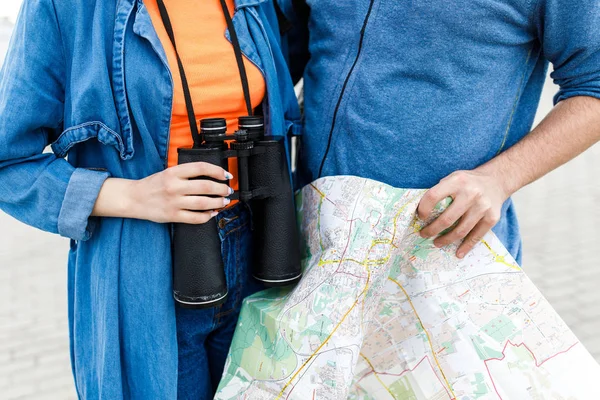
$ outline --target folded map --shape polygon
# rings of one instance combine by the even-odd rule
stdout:
[[[401,189],[358,177],[339,176],[319,179],[297,194],[298,216],[304,242],[304,277],[294,289],[271,289],[255,294],[245,300],[216,399],[301,399],[400,399],[404,400],[479,399],[600,399],[600,367],[495,236],[491,232],[462,260],[455,257],[456,245],[437,249],[430,239],[422,239],[417,232],[426,224],[416,217],[416,209],[425,190]]]

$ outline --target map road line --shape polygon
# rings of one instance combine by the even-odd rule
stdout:
[[[433,346],[431,338],[429,334],[425,328],[419,315],[418,314],[410,297],[406,291],[401,284],[392,278],[388,277],[388,279],[396,284],[403,292],[410,304],[412,309],[420,324],[427,337],[432,356],[449,389],[453,400],[457,398],[453,391],[452,387],[447,379],[441,366],[437,358],[437,356]]]
[[[366,283],[364,288],[360,295],[356,299],[354,303],[350,308],[343,316],[339,322],[328,336],[323,342],[315,351],[303,364],[290,379],[282,389],[278,395],[275,400],[280,400],[284,393],[287,388],[305,367],[318,353],[328,342],[350,313],[356,306],[363,295],[365,296],[368,291],[370,282],[371,274],[370,267],[369,269],[368,264],[366,260],[364,265],[367,270],[368,274]],[[343,253],[342,255],[342,261],[343,259]],[[368,253],[367,255],[367,261],[368,259]],[[322,202],[323,196],[321,200]]]
[[[397,399],[396,398],[389,388],[385,384],[380,378],[374,367],[368,358],[362,353],[360,353],[360,355],[368,364],[372,370],[376,378],[380,383],[389,393],[392,397],[393,399]]]

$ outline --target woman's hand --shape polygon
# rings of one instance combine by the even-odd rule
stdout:
[[[423,220],[427,220],[438,203],[449,196],[454,200],[447,209],[431,223],[420,232],[422,237],[427,238],[438,236],[447,229],[452,228],[447,232],[434,240],[434,246],[443,247],[457,241],[463,240],[456,253],[458,258],[463,258],[483,237],[500,219],[502,205],[508,199],[509,195],[500,182],[493,176],[477,170],[471,171],[458,171],[441,180],[439,184],[435,186],[427,192],[421,201],[418,208],[418,216]]]
[[[182,164],[165,170],[138,181],[113,178],[109,178],[102,187],[92,214],[96,216],[130,218],[147,220],[159,223],[172,223],[203,224],[218,214],[215,210],[223,208],[231,202],[227,197],[233,193],[232,189],[227,185],[207,180],[190,180],[199,176],[213,178],[219,180],[232,179],[231,175],[220,167],[207,163],[200,162]]]

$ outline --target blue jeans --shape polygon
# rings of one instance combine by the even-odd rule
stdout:
[[[239,204],[225,210],[216,217],[222,244],[222,254],[229,290],[229,294],[225,303],[218,307],[200,310],[194,310],[177,307],[176,315],[177,319],[178,354],[179,362],[178,387],[178,399],[191,400],[212,399],[220,381],[229,348],[237,323],[242,302],[244,298],[258,291],[263,290],[264,286],[252,277],[252,242],[250,213],[246,205]]]

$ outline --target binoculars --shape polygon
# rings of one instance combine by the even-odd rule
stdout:
[[[299,238],[296,221],[293,194],[283,138],[265,137],[264,118],[256,116],[239,117],[239,129],[232,135],[227,134],[226,120],[222,118],[203,119],[200,123],[202,143],[191,148],[178,148],[179,164],[194,162],[205,162],[217,165],[227,170],[229,158],[238,157],[238,171],[239,191],[230,197],[250,205],[252,218],[253,252],[253,276],[268,287],[285,286],[297,283],[302,275],[300,257]],[[184,308],[206,308],[218,306],[226,300],[228,291],[221,251],[221,243],[215,218],[202,225],[175,224],[173,234],[173,292],[176,303]],[[197,177],[196,179],[215,179],[204,177]]]

